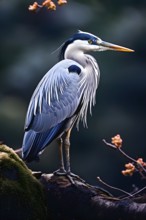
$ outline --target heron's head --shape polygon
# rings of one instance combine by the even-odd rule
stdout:
[[[110,43],[106,42],[102,40],[98,37],[90,33],[85,32],[81,31],[79,31],[75,34],[64,43],[62,48],[61,51],[61,58],[65,58],[67,53],[73,53],[78,51],[85,52],[85,53],[89,51],[102,51],[111,50],[125,52],[134,52],[134,51],[128,48],[117,45]]]

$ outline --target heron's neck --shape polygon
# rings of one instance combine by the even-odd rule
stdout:
[[[71,50],[69,50],[67,49],[64,55],[64,59],[69,59],[73,60],[77,62],[84,68],[86,67],[86,61],[87,57],[86,59],[86,54],[83,53],[83,51],[71,48],[73,49]]]
[[[87,124],[87,120],[86,122],[87,117],[87,113],[88,107],[89,106],[91,113],[91,108],[95,103],[96,90],[99,82],[100,73],[99,70],[98,65],[95,59],[91,56],[87,54],[83,53],[84,52],[72,46],[74,45],[70,45],[66,50],[64,54],[64,59],[69,59],[75,61],[80,64],[83,68],[81,73],[80,76],[80,85],[82,101],[83,104],[81,110],[80,109],[77,125],[80,119],[81,119],[86,126]]]

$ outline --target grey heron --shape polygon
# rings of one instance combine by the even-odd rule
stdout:
[[[101,51],[112,50],[126,52],[133,52],[133,50],[113,44],[103,41],[98,37],[90,33],[78,31],[62,45],[60,53],[60,61],[49,70],[39,83],[34,92],[30,101],[26,117],[24,137],[22,147],[22,158],[26,161],[30,162],[36,159],[52,141],[56,139],[58,141],[60,160],[60,169],[55,173],[60,174],[71,175],[70,164],[70,135],[74,124],[78,125],[81,120],[86,127],[87,123],[87,112],[89,107],[90,112],[93,105],[95,105],[95,97],[100,77],[100,73],[97,62],[92,56],[88,54],[91,51]],[[65,164],[63,157],[63,150],[65,153]]]

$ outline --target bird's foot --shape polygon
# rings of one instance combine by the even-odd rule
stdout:
[[[63,168],[61,168],[53,172],[54,175],[59,176],[66,176],[68,180],[69,180],[71,184],[75,184],[75,183],[72,176],[71,177],[70,173],[69,173]]]
[[[53,172],[54,175],[60,176],[64,175],[62,176],[66,175],[66,170],[63,168],[61,168]]]
[[[77,175],[71,172],[69,172],[69,175],[74,178],[84,183],[87,182],[78,176],[80,175]]]
[[[82,181],[80,182],[85,183],[85,180],[84,180],[77,175],[69,171],[67,171],[63,168],[61,168],[53,172],[54,175],[59,176],[66,176],[71,183],[71,184],[75,185],[75,180]]]
[[[81,181],[79,182],[85,183],[86,181],[81,178],[77,175],[69,171],[70,172],[66,172],[66,176],[69,180],[71,183],[75,185],[75,181]]]
[[[67,177],[71,184],[75,185],[75,182],[72,176],[68,173],[66,173],[66,177]]]

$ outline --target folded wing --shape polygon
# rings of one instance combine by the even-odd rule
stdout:
[[[80,79],[79,75],[75,72],[69,72],[68,68],[69,68],[71,64],[80,66],[75,62],[68,60],[64,60],[55,65],[42,79],[35,90],[30,102],[26,118],[25,127],[25,132],[24,136],[22,150],[23,148],[23,159],[30,161],[35,159],[42,150],[58,136],[64,131],[65,126],[69,119],[73,116],[77,109],[80,102],[80,98],[79,85]]]

